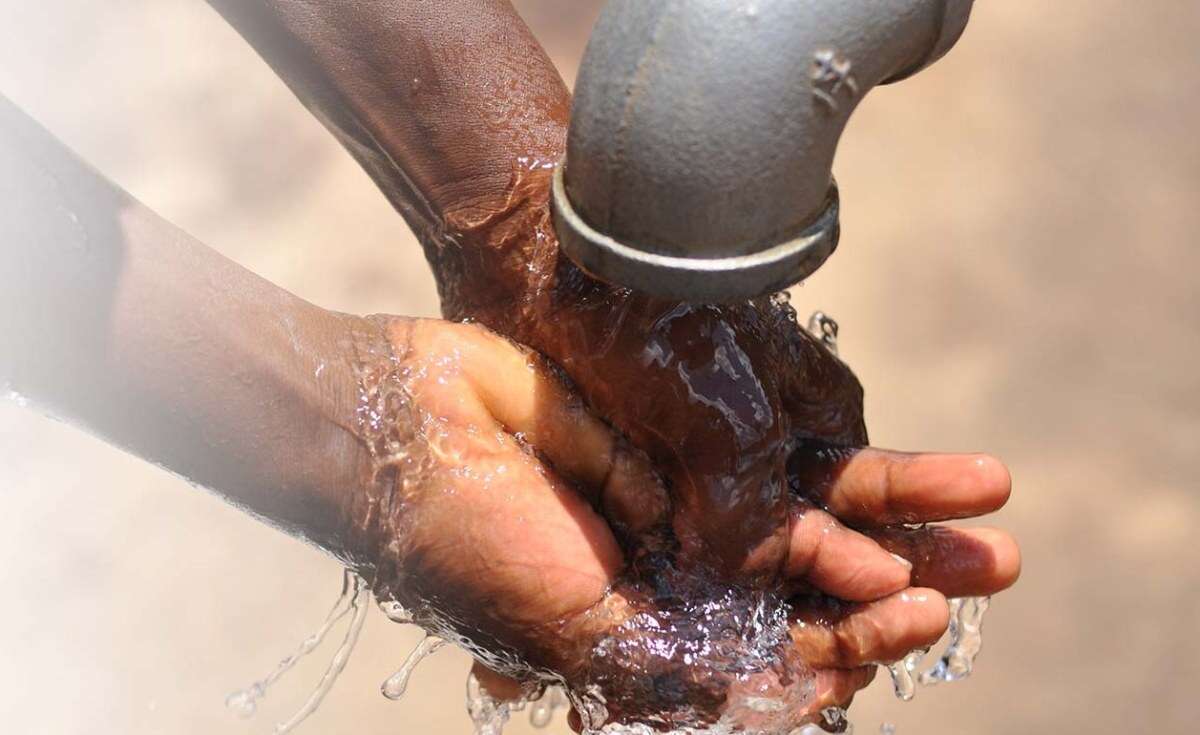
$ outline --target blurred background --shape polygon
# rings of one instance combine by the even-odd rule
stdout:
[[[1108,0],[980,2],[962,42],[943,62],[908,82],[871,93],[844,136],[835,169],[843,196],[843,239],[837,255],[792,298],[802,313],[823,308],[842,324],[841,350],[867,387],[867,416],[875,444],[899,448],[992,451],[1011,464],[1014,499],[992,522],[1013,529],[1025,548],[1025,571],[1017,587],[994,600],[976,675],[967,682],[920,691],[913,703],[898,703],[882,675],[851,710],[861,734],[890,721],[901,735],[1079,732],[1191,733],[1200,674],[1200,550],[1200,369],[1200,240],[1200,2]],[[154,467],[11,403],[0,402],[0,629],[5,633],[0,685],[0,730],[16,733],[270,733],[312,690],[333,646],[308,660],[269,693],[255,719],[241,722],[222,707],[226,694],[263,676],[319,624],[340,586],[337,564]],[[234,260],[319,305],[344,311],[436,315],[436,293],[414,239],[357,167],[230,28],[199,0],[0,0],[0,90],[147,205]],[[301,733],[469,733],[462,692],[468,660],[446,650],[420,667],[404,702],[390,703],[377,690],[420,635],[374,614],[343,678]],[[516,2],[570,81],[599,4],[597,0]],[[522,718],[509,732],[532,732]]]

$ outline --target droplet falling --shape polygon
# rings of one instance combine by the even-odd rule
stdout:
[[[382,612],[393,622],[404,624],[412,624],[414,620],[413,613],[398,602],[391,600],[379,602],[379,606]]]
[[[560,687],[551,686],[546,689],[541,698],[532,703],[529,716],[530,724],[534,727],[540,729],[547,727],[552,720],[557,709],[568,707],[567,697]]]
[[[534,727],[540,729],[547,727],[553,718],[553,710],[548,704],[540,700],[532,705],[530,711],[530,724]]]
[[[474,726],[474,735],[501,735],[505,725],[510,717],[513,703],[499,701],[486,692],[473,673],[469,673],[467,681],[467,705],[468,713]],[[520,704],[524,704],[524,700],[520,700]]]
[[[972,673],[975,660],[982,649],[982,621],[990,603],[990,597],[950,598],[949,641],[946,650],[930,668],[914,676],[928,649],[919,649],[909,653],[905,658],[889,667],[896,696],[903,701],[910,701],[915,694],[916,684],[931,686],[939,683],[964,679]]]
[[[26,397],[10,387],[7,386],[0,390],[0,397],[12,402],[18,406],[24,408],[29,406],[29,402]]]
[[[902,659],[892,664],[888,668],[892,679],[895,695],[903,701],[910,701],[914,697],[917,684],[916,671],[929,649],[918,649],[909,653]]]
[[[807,328],[810,333],[822,342],[829,351],[835,355],[838,355],[838,342],[839,326],[837,322],[822,311],[816,311],[810,317]]]
[[[226,697],[225,706],[240,718],[247,719],[254,715],[257,709],[257,700],[265,694],[265,688],[259,681],[247,688],[231,693]]]
[[[840,707],[835,706],[826,708],[821,711],[821,716],[824,721],[825,727],[829,732],[853,734],[853,724],[849,721],[846,710]]]
[[[438,636],[426,636],[410,653],[400,668],[382,684],[381,689],[384,696],[392,700],[398,700],[404,696],[413,671],[424,659],[441,649],[447,642]]]
[[[945,652],[934,666],[921,674],[919,680],[922,685],[932,685],[945,681],[954,681],[964,679],[972,673],[974,662],[982,647],[982,620],[990,604],[990,597],[969,597],[950,600],[950,623],[949,630],[950,642]]]

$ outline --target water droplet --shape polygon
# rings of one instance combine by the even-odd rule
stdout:
[[[982,621],[990,603],[990,597],[955,598],[949,601],[951,614],[949,630],[950,642],[945,652],[933,667],[921,674],[919,680],[922,685],[933,685],[944,681],[948,682],[964,679],[972,673],[975,660],[982,647]]]
[[[14,403],[20,407],[25,408],[29,406],[29,402],[27,398],[11,387],[5,387],[4,389],[0,394],[6,399]]]
[[[949,641],[944,652],[932,666],[918,675],[914,675],[929,649],[919,649],[908,654],[903,660],[889,666],[896,696],[905,702],[911,700],[915,694],[917,684],[924,686],[932,686],[939,683],[964,679],[972,673],[975,660],[982,647],[982,620],[990,602],[988,597],[969,597],[949,599],[950,612]]]
[[[530,724],[534,727],[540,729],[547,727],[551,722],[557,709],[568,707],[568,701],[565,694],[560,687],[551,686],[546,688],[541,698],[532,703],[529,716]]]
[[[400,668],[385,681],[381,687],[383,695],[392,700],[399,700],[405,693],[412,673],[420,662],[437,651],[445,645],[446,641],[436,636],[427,636],[412,650]]]
[[[848,719],[846,710],[835,706],[826,708],[820,712],[826,728],[829,732],[853,734],[853,725]]]
[[[837,322],[822,311],[816,311],[811,316],[808,323],[808,331],[822,342],[834,355],[838,355],[838,342],[839,326]]]
[[[412,612],[405,608],[398,602],[389,600],[380,602],[379,606],[382,612],[393,622],[403,624],[412,624],[414,619]]]
[[[917,681],[914,673],[929,649],[918,649],[911,652],[901,660],[894,663],[888,667],[891,675],[896,696],[903,701],[910,701],[915,695]]]
[[[238,716],[244,719],[249,718],[254,715],[257,709],[257,698],[262,694],[261,690],[255,691],[254,686],[249,689],[243,690],[231,693],[225,700],[225,706]]]
[[[467,705],[468,713],[473,723],[475,735],[501,735],[505,725],[510,718],[512,703],[497,700],[487,693],[479,683],[477,679],[472,672],[467,678]]]

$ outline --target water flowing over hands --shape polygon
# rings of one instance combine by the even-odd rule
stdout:
[[[560,364],[592,406],[649,456],[666,481],[671,499],[671,540],[679,546],[670,563],[697,576],[788,597],[791,643],[813,675],[808,700],[792,714],[810,716],[829,703],[845,704],[872,676],[873,664],[897,661],[910,650],[932,644],[947,627],[947,596],[986,595],[1009,586],[1019,572],[1019,554],[1010,536],[998,530],[910,526],[980,515],[1002,506],[1012,485],[1006,468],[985,455],[916,455],[864,448],[861,390],[850,370],[817,339],[802,330],[786,300],[777,298],[736,305],[710,306],[661,302],[592,280],[559,254],[544,197],[546,168],[524,163],[514,171],[512,194],[491,216],[449,229],[455,236],[431,257],[443,288],[443,307],[451,317],[469,317],[536,348]],[[701,718],[720,718],[731,703],[728,696]],[[643,660],[626,673],[626,684],[648,671]],[[652,696],[664,710],[672,707],[660,690]],[[686,594],[702,598],[718,591],[692,588]],[[695,700],[699,693],[689,690],[679,701]]]
[[[738,622],[757,609],[788,609],[787,643],[772,637],[772,653],[810,670],[808,695],[797,716],[811,716],[825,703],[844,703],[870,679],[873,667],[935,640],[947,625],[946,594],[988,594],[1013,582],[1020,563],[1014,542],[999,530],[911,529],[904,525],[977,515],[1000,507],[1009,492],[1008,472],[990,457],[899,454],[858,448],[866,444],[859,385],[845,365],[799,327],[788,304],[776,299],[722,307],[659,302],[590,280],[559,253],[547,206],[550,170],[562,153],[570,98],[552,65],[504,0],[386,1],[334,8],[331,4],[212,0],[356,156],[417,232],[437,275],[447,318],[474,320],[544,354],[568,376],[587,404],[641,452],[624,449],[598,420],[585,421],[604,459],[595,463],[576,431],[531,431],[519,420],[560,411],[531,397],[554,381],[528,378],[523,390],[504,378],[502,352],[519,354],[527,372],[531,358],[510,345],[476,352],[487,366],[472,370],[434,327],[395,341],[397,355],[441,355],[416,373],[407,373],[409,409],[434,420],[414,439],[422,465],[396,494],[369,498],[359,519],[377,557],[376,589],[428,607],[431,627],[453,638],[472,637],[478,658],[497,672],[523,674],[514,661],[550,666],[562,676],[589,678],[581,659],[608,633],[644,613],[660,624],[671,609],[724,599],[722,591],[740,590],[722,611]],[[609,711],[614,720],[681,715],[708,722],[722,715],[739,675],[717,658],[708,669],[634,646],[639,671],[610,671],[606,682],[634,686],[652,664],[663,684],[634,711]],[[625,493],[610,489],[612,466],[630,468]],[[712,586],[702,595],[687,595],[691,578]],[[559,388],[572,416],[586,413]],[[379,452],[383,464],[410,461]],[[681,712],[691,700],[704,711]]]
[[[479,327],[430,321],[380,320],[359,348],[363,384],[360,432],[373,448],[384,490],[357,506],[353,530],[370,550],[377,597],[400,602],[425,629],[467,646],[484,664],[475,670],[485,687],[509,695],[522,691],[520,684],[504,684],[495,671],[526,681],[552,673],[571,685],[586,685],[596,646],[630,635],[633,616],[662,614],[636,584],[661,544],[670,501],[650,463],[592,416],[541,358]],[[873,663],[897,660],[913,648],[932,644],[946,628],[944,594],[987,594],[1009,584],[1016,573],[1016,553],[1007,537],[988,531],[911,530],[883,525],[963,516],[1000,505],[1008,495],[1007,473],[992,459],[970,456],[904,455],[874,450],[835,452],[814,451],[805,464],[814,493],[810,499],[793,498],[784,575],[794,594],[785,656],[815,673],[789,722],[808,720],[826,706],[843,705],[874,676]],[[622,698],[619,691],[607,691],[611,718],[647,719],[672,702]],[[711,711],[691,713],[701,721],[724,717],[737,673],[688,691],[709,696]],[[687,662],[634,660],[633,666],[658,666],[658,676],[685,676]],[[821,505],[881,529],[851,531]],[[911,571],[872,537],[916,560]]]

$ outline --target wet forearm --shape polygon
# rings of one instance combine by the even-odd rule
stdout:
[[[171,226],[94,172],[38,125],[0,97],[0,333],[0,382],[42,408],[216,492],[250,511],[338,553],[344,552],[344,495],[362,481],[366,458],[353,432],[355,391],[350,334],[363,321],[321,310],[264,281]]]
[[[421,237],[436,237],[449,218],[459,225],[483,218],[503,204],[520,158],[554,158],[561,148],[569,102],[568,91],[553,66],[507,0],[366,0],[353,3],[315,2],[311,0],[208,0],[256,49],[295,92],[341,140],[377,182]]]

